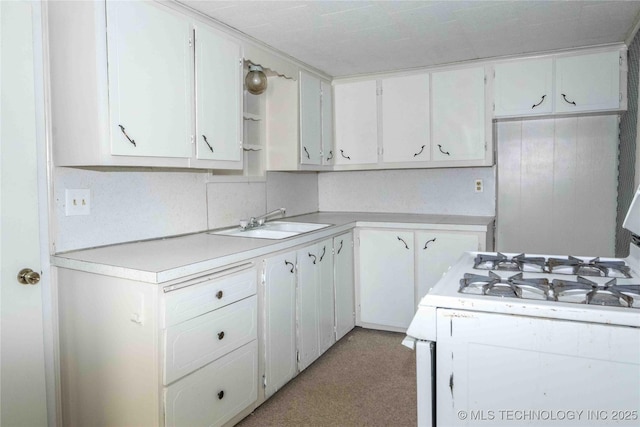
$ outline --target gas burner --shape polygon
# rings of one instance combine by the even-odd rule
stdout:
[[[553,298],[558,301],[597,305],[617,307],[627,307],[640,308],[640,285],[618,285],[615,278],[602,285],[599,285],[585,278],[578,276],[576,282],[557,279],[553,280],[551,285]]]
[[[603,261],[599,258],[595,258],[589,261],[585,261],[570,255],[568,258],[549,258],[547,262],[548,268],[551,273],[587,276],[622,278],[631,278],[630,269],[623,261]]]
[[[489,270],[488,276],[466,273],[460,281],[460,287],[458,292],[462,293],[517,298],[547,300],[549,291],[549,283],[547,279],[524,279],[522,273],[517,274],[508,278],[503,278]]]
[[[496,255],[488,254],[478,254],[474,261],[474,269],[491,270],[513,271],[536,272],[543,273],[547,271],[546,266],[546,261],[544,257],[527,257],[524,253],[510,258],[503,254],[498,252]]]

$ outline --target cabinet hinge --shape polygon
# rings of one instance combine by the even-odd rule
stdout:
[[[619,56],[619,65],[622,65],[623,61],[623,58],[621,53]]]
[[[296,353],[296,361],[299,362],[300,360],[300,354],[298,350]]]
[[[191,38],[189,38],[188,42],[190,47],[194,46],[193,45],[193,39]]]
[[[383,93],[383,89],[382,87],[378,87],[377,89],[376,87],[376,95],[381,96]]]
[[[493,110],[495,113],[495,103],[493,103]]]
[[[263,389],[264,387],[266,390],[267,383],[266,379],[266,375],[263,375],[262,378],[263,382],[262,380]]]
[[[383,155],[383,150],[384,150],[381,146],[378,150],[378,155]]]
[[[487,77],[485,74],[484,78],[484,82],[486,85],[487,81]]]
[[[194,135],[192,135],[190,136],[191,144],[194,144],[195,143],[195,139]]]
[[[264,268],[261,273],[261,284],[264,285],[266,284],[266,271]]]
[[[619,95],[619,102],[622,102],[623,96],[622,92],[620,92]]]

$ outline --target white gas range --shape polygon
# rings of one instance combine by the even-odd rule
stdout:
[[[404,343],[416,348],[418,395],[418,426],[508,425],[515,426],[561,426],[640,425],[640,237],[640,188],[623,225],[634,234],[629,257],[625,259],[469,252],[463,255],[421,301]]]

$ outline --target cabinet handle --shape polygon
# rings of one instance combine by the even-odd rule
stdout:
[[[533,105],[532,108],[533,109],[539,106],[543,103],[546,96],[547,95],[542,95],[541,99],[539,103]]]
[[[263,149],[249,148],[244,148],[243,146],[243,151],[256,152],[260,151]]]
[[[329,152],[329,156],[327,157],[327,161],[331,160],[334,157],[333,152],[331,149]]]
[[[324,255],[325,257],[326,251],[326,246],[323,246],[323,251],[320,257],[320,260],[318,261],[322,262]]]
[[[285,260],[285,265],[290,265],[291,267],[290,273],[294,273],[294,264],[290,262]]]
[[[350,160],[351,160],[350,156],[347,156],[345,155],[343,150],[341,148],[340,152],[342,157],[347,159]]]
[[[341,250],[343,246],[343,240],[340,241],[340,246],[337,251],[337,254],[340,254]]]
[[[304,150],[308,159],[310,159],[310,155],[306,147],[303,147]]]
[[[122,132],[131,144],[135,147],[137,147],[135,140],[131,139],[126,132],[125,129],[122,125],[119,125],[120,128]]]
[[[443,150],[441,145],[439,143],[438,145],[438,149],[439,147],[440,152],[446,155],[450,155],[451,154],[447,151],[445,151]]]
[[[223,339],[225,335],[224,332],[224,331],[220,332],[216,335],[218,335],[218,339],[221,340]]]
[[[223,290],[222,292],[221,290],[216,293],[216,298],[218,299],[222,299],[223,295]]]
[[[565,102],[569,103],[567,104],[571,104],[575,106],[576,106],[576,103],[574,101],[570,101],[567,99],[565,94],[561,94]]]
[[[401,237],[397,236],[397,239],[402,242],[405,246],[406,249],[410,249],[409,248],[405,240],[404,241]]]
[[[203,138],[206,144],[213,154],[214,151],[211,145],[209,144],[207,139],[205,135],[202,135]]]
[[[422,145],[421,150],[420,148],[419,152],[415,153],[414,156],[415,157],[421,154],[423,153],[421,152],[423,152],[426,145]]]
[[[308,253],[308,256],[313,258],[313,264],[316,264],[316,259],[318,258],[314,255],[310,253]]]
[[[217,395],[219,399],[219,400],[223,399],[224,395],[224,391],[220,391]]]
[[[434,239],[431,239],[427,241],[426,242],[423,249],[427,249],[429,244],[429,243],[437,241],[436,240],[436,238],[432,238]]]

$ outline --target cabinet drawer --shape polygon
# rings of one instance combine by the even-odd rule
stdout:
[[[257,335],[257,296],[248,298],[166,329],[164,335],[165,350],[164,361],[164,384],[166,385],[204,365],[255,339]]]
[[[257,340],[245,346],[204,367],[204,368],[166,388],[164,397],[165,411],[166,417],[165,426],[221,426],[257,400]]]
[[[186,288],[166,293],[164,300],[164,311],[163,328],[177,324],[255,294],[257,285],[257,271],[252,268],[242,272],[220,278],[213,276],[209,279],[204,278],[202,283]]]

